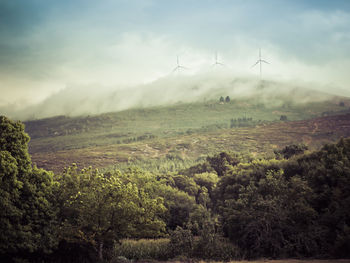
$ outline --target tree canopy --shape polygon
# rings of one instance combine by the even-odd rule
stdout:
[[[0,255],[18,255],[31,253],[40,251],[45,252],[49,252],[57,245],[55,224],[56,214],[53,193],[55,187],[52,174],[32,166],[28,151],[28,145],[29,137],[24,131],[24,127],[21,123],[12,121],[1,115],[0,120],[0,206],[1,213],[0,222]]]

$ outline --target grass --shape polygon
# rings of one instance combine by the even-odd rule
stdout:
[[[112,254],[112,258],[117,259],[121,257],[131,260],[134,262],[166,262],[170,263],[181,262],[191,262],[206,263],[213,262],[220,263],[218,262],[245,263],[260,263],[264,262],[269,263],[350,263],[350,259],[335,259],[331,260],[311,259],[299,260],[301,259],[282,259],[278,260],[264,259],[251,260],[223,261],[209,261],[197,259],[188,259],[179,255],[173,259],[171,259],[173,255],[169,252],[169,248],[170,240],[166,238],[160,238],[158,239],[141,239],[137,240],[133,239],[125,239],[121,241],[121,243],[116,245]]]
[[[29,149],[33,160],[40,167],[55,171],[59,171],[74,162],[81,166],[106,167],[122,169],[130,165],[136,165],[146,169],[163,172],[186,168],[203,159],[209,154],[213,154],[223,150],[242,152],[249,152],[257,156],[273,156],[273,150],[289,144],[302,142],[314,149],[327,142],[333,142],[340,138],[349,136],[350,118],[347,109],[332,101],[294,105],[283,105],[276,107],[267,107],[247,101],[234,102],[223,104],[212,101],[206,102],[159,107],[144,109],[135,109],[121,112],[75,118],[59,117],[28,122],[26,124],[26,130],[32,138]],[[237,119],[245,116],[251,117],[254,124],[250,127],[238,127],[230,128],[231,119]],[[340,112],[344,115],[338,116],[319,117],[326,113],[330,115]],[[287,115],[289,122],[278,121],[281,115]]]
[[[172,137],[184,134],[191,134],[201,132],[207,132],[230,127],[230,120],[246,117],[251,117],[255,121],[262,121],[269,122],[278,121],[281,115],[286,115],[289,120],[300,120],[313,118],[319,116],[324,112],[338,111],[344,108],[335,103],[331,102],[313,103],[297,105],[273,107],[266,107],[262,105],[249,104],[248,101],[233,102],[222,104],[212,101],[208,102],[186,104],[182,104],[165,107],[159,107],[144,109],[136,109],[113,113],[109,113],[96,116],[90,116],[70,118],[62,116],[58,117],[34,121],[26,122],[26,131],[32,136],[31,149],[35,152],[49,152],[53,150],[64,150],[84,148],[94,146],[100,146],[104,145],[130,143],[134,141],[140,141],[155,137],[160,138]]]
[[[121,244],[116,245],[114,250],[113,257],[114,258],[120,257],[124,257],[128,259],[139,260],[167,260],[169,257],[168,247],[169,245],[169,239],[142,239],[138,240],[128,239],[122,240]]]

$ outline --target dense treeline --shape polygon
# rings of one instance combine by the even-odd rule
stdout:
[[[275,258],[292,257],[350,257],[350,139],[341,139],[337,144],[324,146],[320,151],[308,153],[306,146],[294,145],[276,152],[276,158],[269,160],[255,159],[247,155],[223,152],[207,158],[205,162],[177,172],[152,173],[135,168],[118,171],[101,172],[92,168],[80,169],[74,164],[59,175],[39,169],[32,165],[27,147],[29,139],[22,124],[0,116],[0,258],[1,262],[36,262],[40,260],[46,262],[93,262],[100,261],[114,262],[124,258],[135,259],[143,258],[164,260],[180,256],[184,257],[226,260],[237,258],[271,257]],[[143,238],[156,238],[160,241],[144,241]],[[137,254],[141,245],[145,250]],[[125,238],[136,239],[126,242]]]

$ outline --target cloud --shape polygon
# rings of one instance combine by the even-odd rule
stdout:
[[[167,76],[176,65],[176,57],[179,56],[181,64],[189,68],[183,74],[192,75],[210,70],[216,50],[222,62],[226,64],[231,75],[236,78],[258,75],[258,68],[250,68],[257,58],[259,48],[262,47],[263,57],[272,64],[263,67],[264,78],[275,80],[308,82],[317,83],[322,90],[336,89],[344,89],[343,95],[348,95],[349,74],[350,20],[349,5],[341,1],[304,1],[244,1],[240,0],[230,1],[223,0],[217,1],[159,1],[153,0],[131,1],[121,0],[91,1],[52,1],[34,0],[22,1],[0,1],[0,91],[1,95],[0,106],[15,110],[39,103],[52,95],[74,87],[107,87],[111,91],[137,86]]]
[[[237,78],[233,77],[230,71],[223,67],[200,72],[193,75],[186,75],[181,72],[161,78],[149,83],[126,87],[119,87],[96,85],[90,85],[70,86],[53,94],[41,102],[22,109],[14,110],[14,108],[0,107],[0,111],[7,113],[9,117],[22,120],[35,119],[61,115],[71,116],[92,115],[135,108],[140,108],[167,105],[172,105],[178,103],[189,103],[216,100],[221,96],[229,96],[234,100],[247,99],[252,103],[261,103],[267,106],[280,105],[286,102],[291,102],[298,103],[312,101],[318,101],[332,98],[332,96],[315,90],[320,87],[312,83],[284,81],[265,81],[262,89],[258,78],[248,76]]]

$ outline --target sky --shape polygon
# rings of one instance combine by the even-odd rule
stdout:
[[[169,75],[176,66],[177,55],[180,64],[188,68],[182,73],[193,75],[212,70],[216,51],[219,61],[226,65],[226,70],[235,78],[246,76],[258,79],[259,73],[258,67],[251,68],[258,58],[260,47],[263,59],[271,63],[263,66],[263,77],[267,79],[296,81],[317,84],[321,89],[350,97],[350,0],[202,0],[86,0],[0,0],[0,106],[15,109],[38,103],[66,89],[79,86],[87,95],[93,89],[126,89],[135,85],[146,84]]]

